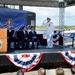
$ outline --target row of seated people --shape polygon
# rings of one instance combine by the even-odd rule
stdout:
[[[14,48],[18,48],[17,47],[19,48],[21,44],[21,48],[24,49],[29,49],[29,43],[32,42],[31,48],[36,48],[34,47],[38,48],[39,42],[39,37],[38,39],[37,34],[34,27],[30,27],[30,25],[28,28],[24,27],[22,27],[19,31],[17,27],[16,28],[15,27],[13,31],[11,27],[7,32],[7,34],[8,40],[7,38],[8,44],[8,48],[11,48],[11,43],[14,42]],[[36,44],[34,46],[34,44],[36,40]]]

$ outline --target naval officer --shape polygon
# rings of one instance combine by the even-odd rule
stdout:
[[[52,23],[50,18],[48,16],[47,19],[43,21],[43,25],[47,26],[46,27],[46,31],[47,41],[47,48],[52,48],[53,46],[53,40],[54,28],[54,24]]]

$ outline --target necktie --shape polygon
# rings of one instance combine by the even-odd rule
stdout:
[[[24,30],[24,35],[26,35],[26,32]]]
[[[17,36],[17,32],[14,32],[14,38],[18,37]]]

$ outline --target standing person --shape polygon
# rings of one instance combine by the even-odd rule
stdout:
[[[43,25],[47,26],[46,27],[46,31],[47,41],[47,48],[52,48],[53,46],[53,40],[51,39],[53,39],[54,27],[53,23],[52,23],[50,18],[47,18],[47,19],[43,21]],[[46,21],[47,21],[47,22],[46,23]]]
[[[38,74],[39,75],[46,75],[46,70],[45,69],[41,67],[40,69],[39,67]]]
[[[72,75],[75,75],[75,66],[73,66],[72,68],[71,66],[71,71]]]

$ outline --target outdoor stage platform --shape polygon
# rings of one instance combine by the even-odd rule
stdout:
[[[53,68],[60,67],[58,66],[65,67],[71,67],[71,65],[66,62],[60,54],[59,52],[62,51],[74,51],[75,49],[75,48],[72,48],[68,46],[54,46],[54,47],[50,49],[46,49],[46,47],[44,46],[38,49],[34,49],[22,50],[13,50],[13,49],[8,51],[7,53],[0,53],[0,72],[4,72],[5,71],[6,72],[11,71],[15,71],[19,69],[19,68],[14,65],[7,59],[6,54],[14,54],[27,53],[42,53],[42,58],[38,65],[37,65],[31,70],[35,70],[39,68],[40,67],[49,68],[47,69]]]
[[[40,67],[49,68],[47,69],[53,68],[60,67],[58,66],[63,67],[70,67],[71,65],[67,63],[59,53],[61,51],[74,51],[75,49],[75,48],[73,48],[66,46],[68,47],[60,46],[54,46],[53,48],[49,49],[48,49],[44,46],[40,47],[42,48],[37,49],[23,50],[13,50],[13,49],[8,51],[7,53],[0,53],[0,72],[2,72],[15,71],[19,69],[19,68],[14,65],[10,62],[6,56],[6,54],[14,54],[27,53],[40,53],[41,51],[42,55],[42,58],[39,64],[37,65],[35,65],[37,66],[32,69],[33,70],[35,70],[39,68]]]

